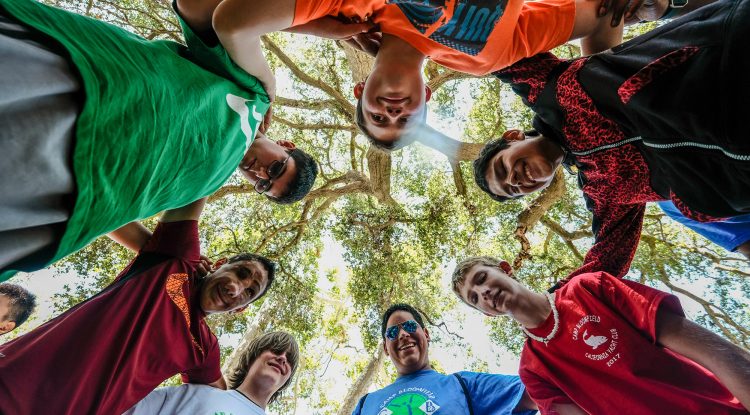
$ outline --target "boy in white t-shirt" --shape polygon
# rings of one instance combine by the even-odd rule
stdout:
[[[157,389],[122,415],[182,414],[211,415],[218,413],[233,414],[264,415],[266,406],[280,397],[283,390],[289,385],[298,365],[299,357],[299,347],[293,336],[284,332],[271,332],[254,339],[242,357],[239,367],[227,376],[229,391],[206,385],[192,384]]]

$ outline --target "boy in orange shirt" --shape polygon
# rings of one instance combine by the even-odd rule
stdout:
[[[612,1],[576,0],[549,0],[525,2],[518,0],[331,0],[323,1],[301,0],[279,0],[271,2],[249,2],[245,0],[192,0],[202,6],[202,15],[208,32],[212,24],[219,39],[235,62],[246,71],[259,78],[273,98],[276,82],[260,49],[260,35],[282,30],[344,40],[365,33],[377,24],[383,38],[371,39],[370,48],[377,51],[374,67],[367,81],[355,85],[354,94],[359,101],[357,118],[359,126],[375,145],[389,150],[407,145],[409,140],[398,141],[412,126],[422,124],[426,115],[425,102],[429,100],[431,92],[422,79],[422,64],[426,57],[448,68],[476,75],[487,74],[503,68],[519,60],[556,47],[571,39],[589,36],[609,25],[609,19],[599,19],[598,15],[610,8]],[[626,17],[631,16],[642,1],[618,1],[611,22],[618,24],[628,3]]]

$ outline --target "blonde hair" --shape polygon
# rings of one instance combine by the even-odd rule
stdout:
[[[497,267],[501,260],[488,256],[476,256],[474,257],[470,257],[463,260],[458,263],[452,274],[452,288],[455,294],[460,298],[465,301],[460,295],[459,287],[465,283],[466,275],[471,268],[477,265],[483,265],[493,267]]]
[[[267,333],[253,340],[240,358],[240,364],[227,377],[227,381],[229,389],[235,389],[240,386],[245,379],[250,368],[257,358],[265,351],[270,351],[278,355],[286,352],[286,357],[291,367],[291,373],[287,381],[270,397],[269,404],[280,398],[283,391],[291,383],[298,366],[300,353],[298,344],[293,336],[285,332],[278,331]]]

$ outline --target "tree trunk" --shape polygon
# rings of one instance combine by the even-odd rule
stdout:
[[[360,375],[348,391],[342,405],[337,412],[337,415],[350,415],[353,411],[360,398],[364,395],[380,369],[384,359],[385,354],[382,343],[377,346],[378,352],[375,356],[373,356],[363,372]]]
[[[234,371],[240,363],[241,356],[243,356],[249,345],[255,338],[264,333],[271,321],[273,314],[270,312],[273,306],[273,302],[269,297],[257,312],[253,323],[247,329],[242,339],[237,347],[225,361],[222,371],[225,376]]]

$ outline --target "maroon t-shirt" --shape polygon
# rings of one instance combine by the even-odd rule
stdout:
[[[108,288],[27,334],[0,346],[0,413],[7,415],[47,414],[64,415],[97,414],[114,415],[122,413],[144,397],[166,379],[178,373],[183,373],[183,381],[194,383],[212,383],[221,377],[218,341],[204,321],[205,314],[198,307],[198,292],[195,279],[195,267],[199,260],[199,240],[196,220],[159,224],[152,237],[136,258]]]
[[[682,315],[682,310],[677,297],[632,281],[622,280],[603,272],[579,275],[557,290],[555,304],[559,314],[559,332],[547,345],[528,338],[522,352],[519,374],[530,396],[538,405],[543,414],[557,414],[551,410],[553,405],[574,403],[590,414],[703,414],[722,415],[747,414],[740,403],[718,380],[714,375],[699,365],[656,344],[656,314],[661,309]],[[553,330],[554,320],[552,315],[542,325],[530,332],[541,337],[547,336]]]

